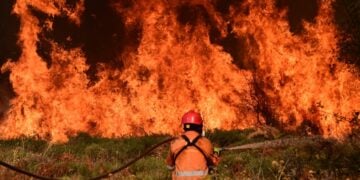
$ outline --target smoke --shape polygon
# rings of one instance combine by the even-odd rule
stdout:
[[[360,68],[360,1],[358,0],[350,1],[352,0],[347,0],[343,1],[335,1],[334,5],[335,13],[335,20],[338,28],[341,35],[341,39],[339,43],[341,48],[340,52],[340,56],[343,61],[350,64],[353,64]]]
[[[0,20],[1,24],[0,25],[0,66],[2,66],[8,59],[15,60],[19,58],[21,53],[21,48],[17,44],[17,36],[19,32],[20,23],[18,18],[15,14],[11,13],[15,0],[11,0],[5,1],[0,2],[0,13]],[[10,72],[0,73],[0,119],[2,119],[5,113],[9,107],[9,101],[14,95],[11,84],[9,78]]]

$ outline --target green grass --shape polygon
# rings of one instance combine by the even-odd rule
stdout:
[[[81,134],[70,139],[68,143],[62,144],[50,144],[44,141],[27,138],[0,141],[0,160],[7,162],[29,171],[43,176],[58,177],[65,179],[88,179],[117,168],[139,155],[146,149],[169,137],[160,135],[114,139],[91,137],[85,134]],[[342,179],[348,178],[353,179],[360,177],[360,148],[358,140],[349,140],[342,142],[326,143],[296,147],[276,148],[236,151],[226,151],[221,154],[222,162],[210,177],[212,179],[232,179],[236,178],[245,179]],[[113,175],[112,179],[171,179],[171,172],[167,171],[164,161],[170,146],[166,145],[157,149],[149,155],[134,164],[118,174]],[[216,146],[232,146],[267,140],[264,136],[259,136],[248,139],[247,136],[254,131],[250,129],[241,131],[214,131],[206,134]],[[24,179],[24,176],[7,169],[0,167],[0,177],[7,179]],[[282,137],[296,136],[283,134]]]

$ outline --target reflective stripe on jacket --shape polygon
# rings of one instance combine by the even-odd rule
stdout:
[[[186,176],[184,177],[193,176],[206,176],[208,174],[208,170],[198,170],[196,171],[175,171],[175,176]]]

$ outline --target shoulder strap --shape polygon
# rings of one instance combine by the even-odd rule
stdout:
[[[190,141],[187,136],[183,135],[180,136],[185,140],[187,144],[180,149],[175,155],[174,158],[174,162],[175,162],[177,158],[182,152],[183,151],[188,147],[191,142]]]
[[[201,135],[199,135],[191,141],[190,141],[188,137],[184,135],[180,136],[185,140],[187,144],[180,149],[175,155],[174,157],[174,161],[176,161],[177,157],[189,146],[193,146],[201,152],[201,153],[205,158],[207,162],[208,165],[211,162],[207,155],[205,153],[200,147],[196,145],[196,143],[201,137]]]

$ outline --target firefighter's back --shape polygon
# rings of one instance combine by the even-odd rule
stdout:
[[[212,152],[212,146],[210,142],[207,138],[203,137],[197,137],[201,135],[194,131],[188,131],[183,134],[191,143],[196,139],[198,139],[195,144],[196,146],[191,145],[186,147],[188,143],[183,137],[180,137],[173,142],[170,147],[172,152],[176,157],[175,162],[175,170],[173,173],[173,179],[201,179],[208,174],[208,167],[207,160],[206,156],[210,155]]]

